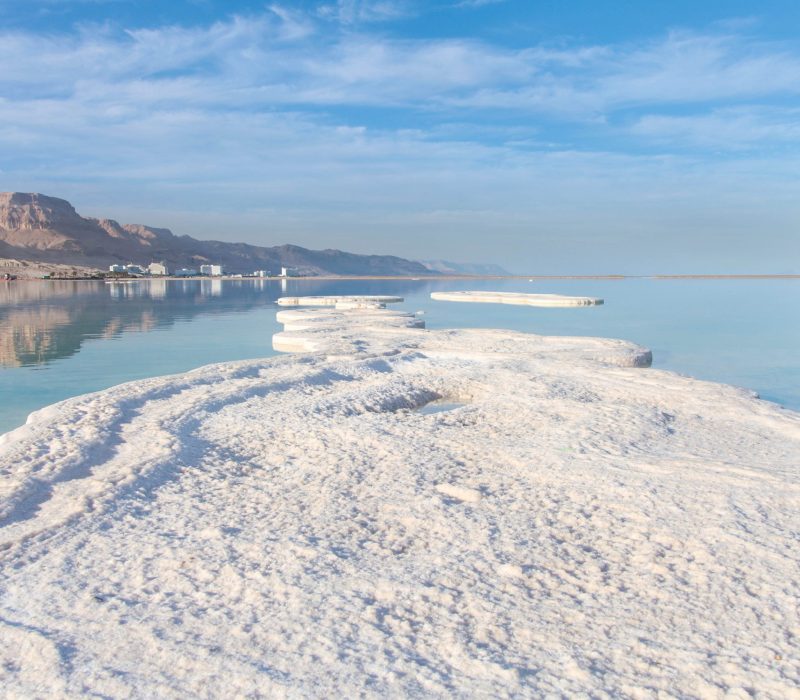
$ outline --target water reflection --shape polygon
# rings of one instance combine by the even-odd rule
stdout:
[[[245,311],[261,305],[272,304],[276,295],[270,293],[270,286],[256,281],[240,285],[231,296],[222,295],[222,280],[189,280],[183,281],[154,280],[110,284],[89,282],[18,282],[0,285],[0,366],[15,367],[43,364],[78,353],[85,340],[95,338],[110,339],[128,332],[146,332],[169,326],[180,320],[188,320],[200,314]]]
[[[260,306],[271,306],[279,296],[286,294],[342,294],[349,282],[333,280],[222,280],[218,279],[166,280],[153,279],[110,283],[98,282],[20,281],[0,284],[0,367],[21,367],[46,364],[78,353],[87,339],[112,339],[125,333],[154,331],[203,314],[224,314],[248,311]],[[412,289],[425,292],[428,285],[410,281],[375,280],[358,282],[359,293],[401,294]]]

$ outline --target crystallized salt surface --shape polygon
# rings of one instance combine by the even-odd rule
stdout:
[[[403,302],[403,297],[374,295],[373,296],[363,295],[341,295],[339,296],[314,296],[282,297],[277,300],[278,306],[336,306],[343,305],[347,306],[356,305],[382,305]]]
[[[590,297],[572,296],[553,294],[534,294],[503,292],[479,291],[458,291],[454,292],[433,292],[430,297],[434,300],[445,301],[518,305],[542,307],[582,306],[603,304],[603,299]]]
[[[3,694],[12,697],[332,697],[483,696],[562,697],[798,697],[798,568],[800,415],[755,399],[746,391],[650,369],[647,350],[618,340],[545,337],[486,330],[424,331],[396,311],[286,311],[286,342],[317,347],[315,353],[209,366],[185,374],[137,382],[62,402],[32,415],[27,425],[0,439],[0,659]],[[460,404],[455,410],[426,415],[416,409],[438,401]]]

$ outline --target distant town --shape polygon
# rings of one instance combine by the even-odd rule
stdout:
[[[111,264],[105,278],[172,277],[186,278],[199,276],[210,277],[220,277],[225,276],[237,278],[278,278],[297,277],[301,276],[296,270],[286,267],[281,267],[279,274],[274,274],[268,270],[256,270],[248,274],[227,274],[222,264],[205,264],[196,269],[192,268],[179,268],[171,271],[163,261],[150,263],[147,267],[138,264],[130,263],[125,265],[119,264]]]

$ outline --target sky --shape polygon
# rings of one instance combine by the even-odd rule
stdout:
[[[170,228],[177,234],[269,245],[285,243],[415,258],[494,263],[520,274],[800,273],[800,2],[783,1],[585,0],[352,0],[272,3],[204,0],[28,0],[0,1],[0,191],[37,191],[69,200],[81,214]]]

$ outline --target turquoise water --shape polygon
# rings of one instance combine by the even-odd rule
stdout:
[[[391,294],[405,297],[403,309],[423,312],[428,328],[463,327],[500,327],[545,334],[606,336],[629,339],[653,349],[654,366],[753,389],[765,398],[800,411],[800,280],[622,280],[405,281],[221,280],[154,281],[112,285],[92,282],[0,282],[0,433],[22,424],[31,411],[68,397],[136,379],[188,370],[211,362],[272,356],[271,335],[281,329],[275,320],[275,299],[285,294]],[[604,297],[606,304],[595,307],[550,309],[431,301],[431,291],[471,289],[573,294]]]

